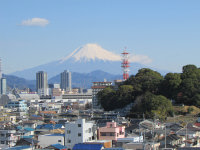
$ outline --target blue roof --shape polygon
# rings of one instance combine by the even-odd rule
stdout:
[[[52,144],[51,146],[55,147],[57,149],[66,149],[67,147],[60,144]]]
[[[24,130],[29,131],[34,131],[34,129],[29,127],[25,127],[27,128],[24,128]]]
[[[65,136],[65,134],[55,133],[53,134],[46,135],[49,136]]]
[[[20,146],[10,147],[7,149],[12,150],[21,150],[31,148],[31,146],[26,145],[24,146]]]
[[[32,117],[42,117],[37,115],[36,115],[32,115]]]
[[[88,144],[78,143],[80,144],[75,144],[72,150],[101,150],[103,146],[104,145],[98,144]]]
[[[21,136],[21,138],[33,138],[34,135],[30,135],[28,136]]]
[[[124,150],[124,148],[106,148],[103,150]]]
[[[18,131],[20,129],[22,129],[22,126],[17,126]]]
[[[35,128],[38,129],[60,129],[62,126],[62,124],[54,124],[56,125],[52,124],[42,124],[44,125],[39,125]]]

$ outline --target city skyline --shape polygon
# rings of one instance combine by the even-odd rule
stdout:
[[[189,64],[193,64],[199,67],[200,63],[198,57],[200,53],[198,50],[200,47],[198,41],[200,37],[199,32],[200,21],[197,19],[200,14],[200,2],[196,0],[192,1],[181,0],[173,1],[161,1],[155,0],[149,1],[145,0],[141,1],[121,0],[117,1],[112,0],[108,1],[93,1],[89,0],[83,1],[79,0],[75,1],[35,1],[11,1],[1,1],[0,10],[0,21],[1,25],[0,34],[0,50],[2,62],[2,72],[8,74],[19,70],[23,70],[54,61],[66,56],[79,47],[88,43],[96,43],[108,50],[117,54],[120,54],[126,45],[128,51],[132,54],[146,56],[152,60],[147,66],[174,72],[181,72],[183,66]]]

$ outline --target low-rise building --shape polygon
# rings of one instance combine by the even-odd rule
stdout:
[[[59,144],[64,145],[65,143],[64,136],[66,135],[62,134],[46,134],[44,135],[39,135],[38,137],[39,145],[43,148],[47,147],[53,144]]]
[[[3,128],[5,129],[1,129],[0,132],[0,144],[3,145],[9,145],[7,146],[11,147],[15,146],[18,139],[18,136],[16,135],[16,131],[15,129],[7,128]]]
[[[5,108],[10,108],[14,110],[12,111],[23,112],[27,112],[28,108],[25,100],[21,100],[17,101],[10,101],[7,105],[6,103]]]
[[[73,122],[66,122],[65,125],[65,144],[67,147],[68,148],[72,149],[75,144],[86,142],[93,141],[95,138],[94,131],[95,133],[94,123],[92,122],[88,122],[84,119],[78,119],[77,121]]]
[[[99,128],[98,131],[98,139],[101,140],[110,140],[117,141],[118,138],[124,138],[125,136],[125,126],[118,126],[116,122],[107,122],[106,126],[104,127]]]

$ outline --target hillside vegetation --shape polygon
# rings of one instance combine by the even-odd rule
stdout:
[[[105,110],[112,110],[122,108],[130,103],[135,103],[131,113],[143,114],[147,117],[151,118],[155,116],[159,117],[161,119],[166,119],[167,116],[172,116],[174,111],[172,106],[171,99],[177,104],[182,104],[190,106],[194,106],[199,107],[200,105],[200,69],[193,65],[187,65],[183,66],[182,73],[167,73],[164,77],[159,73],[150,69],[146,68],[140,69],[136,75],[131,77],[120,85],[117,89],[111,86],[106,88],[98,93],[98,98],[99,102]],[[192,112],[197,110],[192,107],[187,107],[187,111]]]

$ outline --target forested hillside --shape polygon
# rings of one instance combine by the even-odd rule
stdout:
[[[198,107],[200,106],[200,69],[193,65],[187,65],[182,68],[182,73],[169,73],[164,76],[157,72],[147,68],[140,69],[136,75],[131,77],[120,85],[117,89],[113,87],[107,87],[102,91],[98,93],[99,102],[105,110],[113,110],[118,108],[122,108],[131,102],[135,103],[132,110],[136,113],[144,113],[148,117],[153,117],[155,114],[160,118],[164,119],[165,117],[173,114],[172,104],[172,100],[177,104],[194,105]]]

